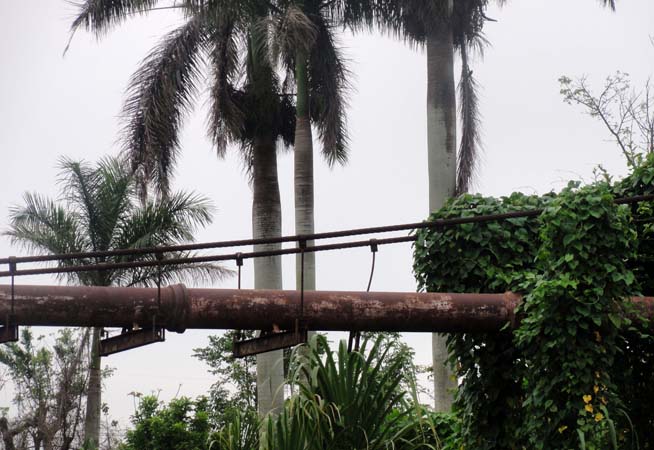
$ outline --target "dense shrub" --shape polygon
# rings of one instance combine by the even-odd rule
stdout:
[[[649,407],[654,391],[649,381],[654,347],[648,331],[648,324],[628,300],[630,296],[653,293],[654,234],[652,201],[625,204],[617,199],[654,192],[654,158],[650,155],[628,178],[613,184],[609,177],[585,187],[573,182],[560,193],[541,196],[514,195],[498,199],[467,194],[452,200],[429,220],[530,210],[543,210],[539,216],[465,224],[453,227],[420,230],[417,234],[414,269],[421,290],[444,292],[494,292],[515,291],[524,294],[516,328],[506,327],[498,333],[473,333],[449,335],[450,361],[461,379],[455,402],[456,414],[461,422],[461,437],[464,448],[472,450],[501,449],[557,449],[651,448],[653,413]]]

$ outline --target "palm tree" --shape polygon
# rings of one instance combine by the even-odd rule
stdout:
[[[486,14],[489,0],[373,0],[372,6],[362,3],[364,14],[359,11],[351,19],[354,24],[376,21],[383,29],[388,30],[415,45],[425,46],[427,55],[427,105],[429,208],[430,213],[440,209],[448,198],[468,191],[475,174],[480,142],[480,118],[478,112],[477,83],[470,68],[469,57],[472,50],[482,53],[487,43],[482,29],[489,19]],[[452,392],[456,385],[454,376],[446,366],[448,355],[445,335],[434,334],[432,338],[435,397],[435,406],[437,411],[449,411],[452,403]],[[454,69],[454,58],[457,50],[461,58],[462,70],[458,87],[460,100],[459,109],[462,135],[457,148],[456,129],[456,87]],[[599,0],[603,5],[615,9],[615,0]],[[496,0],[502,6],[506,0]]]
[[[345,128],[345,95],[348,73],[334,35],[337,17],[331,2],[320,0],[279,0],[274,11],[272,45],[273,57],[281,62],[285,68],[289,82],[294,81],[296,97],[296,115],[294,145],[294,176],[295,232],[302,235],[314,233],[314,202],[312,122],[316,125],[322,145],[322,154],[330,166],[336,163],[345,164],[347,160],[347,136]],[[306,253],[304,257],[304,290],[315,290],[315,253]],[[301,263],[299,254],[296,260],[296,288],[301,289]]]
[[[295,118],[292,100],[281,93],[279,80],[270,60],[266,30],[259,25],[268,16],[271,5],[258,1],[230,2],[185,0],[176,4],[185,15],[185,23],[165,37],[157,47],[146,57],[131,79],[124,108],[126,124],[122,132],[122,140],[135,172],[144,180],[155,180],[160,192],[166,195],[176,157],[180,149],[179,132],[184,116],[193,106],[204,62],[210,69],[210,112],[208,132],[220,158],[224,155],[228,143],[238,144],[251,180],[253,191],[252,222],[254,239],[281,236],[281,209],[278,182],[276,153],[278,140],[288,146],[292,144]],[[134,14],[144,14],[153,9],[158,2],[154,0],[87,0],[80,5],[80,12],[72,26],[73,32],[82,27],[101,35],[114,25]],[[258,411],[264,415],[281,407],[283,403],[283,356],[280,350],[257,356]],[[281,257],[255,259],[255,289],[282,289]],[[281,248],[280,244],[255,246],[255,251]]]
[[[10,229],[5,233],[14,243],[41,254],[57,254],[105,251],[115,249],[130,249],[168,245],[192,241],[194,230],[211,222],[211,208],[207,199],[191,193],[177,192],[164,199],[146,198],[142,204],[136,199],[136,180],[124,161],[114,158],[105,158],[94,167],[84,162],[61,159],[61,173],[62,197],[60,203],[37,194],[28,193],[24,194],[24,205],[11,208]],[[102,328],[94,328],[91,339],[91,350],[84,438],[89,445],[97,446],[99,442],[101,403],[101,359],[99,353],[99,342]],[[85,272],[72,272],[66,275],[70,283],[91,286],[119,286],[152,285],[159,279],[159,270],[155,266],[136,269],[119,269]],[[227,272],[217,265],[199,265],[161,266],[161,281],[168,282],[185,278],[209,281],[221,279]],[[59,266],[128,261],[138,258],[130,256],[116,256],[73,259],[60,261]],[[139,260],[155,258],[151,256],[138,256]]]

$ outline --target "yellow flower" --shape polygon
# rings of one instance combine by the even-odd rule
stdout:
[[[592,401],[592,396],[590,395],[585,395],[582,397],[584,401],[586,404],[590,403],[591,399]]]
[[[585,407],[584,407],[587,412],[592,413],[593,411],[593,406],[590,404],[586,404]]]
[[[601,412],[597,412],[599,413],[596,413],[594,418],[596,422],[600,422],[604,417],[602,413]]]
[[[595,385],[593,388],[594,393],[597,394],[599,391],[599,386]]]
[[[563,433],[568,427],[567,425],[563,425],[558,428],[558,432],[561,433]]]
[[[600,400],[604,405],[608,405],[606,404],[608,403],[605,397],[601,397]]]

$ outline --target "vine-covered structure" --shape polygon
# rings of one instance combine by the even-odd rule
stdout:
[[[648,321],[635,314],[627,299],[631,296],[654,294],[651,266],[654,256],[653,201],[621,206],[615,198],[654,193],[654,158],[649,157],[636,167],[628,177],[616,183],[607,176],[587,186],[571,182],[561,193],[532,196],[516,193],[499,199],[467,194],[452,200],[429,220],[502,213],[543,208],[541,216],[465,224],[457,227],[419,230],[414,252],[414,270],[420,289],[433,292],[517,292],[525,296],[519,311],[519,326],[496,333],[450,334],[448,341],[450,360],[460,380],[454,410],[461,423],[461,446],[469,450],[654,448],[654,386],[651,382],[654,346]]]

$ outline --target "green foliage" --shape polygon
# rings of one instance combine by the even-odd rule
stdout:
[[[242,413],[231,415],[231,420],[223,425],[219,430],[213,434],[209,446],[209,450],[254,450],[259,448],[259,419],[256,411],[248,411]]]
[[[539,217],[466,224],[444,229],[420,230],[416,236],[414,272],[421,288],[428,291],[465,292],[503,292],[509,290],[524,293],[524,301],[518,313],[519,323],[515,330],[508,325],[500,332],[457,334],[449,336],[450,360],[460,380],[454,410],[461,424],[461,444],[467,449],[558,449],[651,448],[653,415],[649,407],[654,394],[650,381],[654,348],[647,323],[625,299],[640,292],[652,293],[651,263],[654,259],[651,235],[652,201],[632,206],[615,204],[615,198],[654,192],[654,156],[644,158],[628,178],[612,185],[609,178],[584,188],[572,182],[561,194],[540,197],[515,194],[499,199],[467,195],[452,200],[429,220],[495,214],[528,209],[544,209]]]
[[[295,351],[291,357],[290,380],[294,393],[277,416],[268,416],[261,423],[257,422],[256,414],[240,414],[233,417],[211,439],[210,450],[253,450],[257,449],[278,450],[352,450],[395,449],[401,450],[432,449],[456,450],[457,421],[454,417],[434,415],[416,403],[415,391],[406,391],[403,387],[405,357],[396,351],[393,340],[380,336],[373,342],[365,338],[360,351],[348,352],[346,342],[341,342],[336,353],[331,350],[324,336],[317,335],[311,340],[306,351]]]
[[[388,353],[384,358],[379,361],[383,369],[387,367],[391,364],[399,364],[399,371],[404,375],[400,383],[400,388],[407,392],[411,392],[416,389],[420,393],[424,392],[417,382],[416,375],[422,372],[431,372],[431,368],[416,365],[414,361],[415,350],[403,340],[401,333],[397,332],[361,332],[361,339],[373,342],[380,341],[379,344],[381,348],[387,349]]]
[[[417,233],[414,270],[421,289],[437,292],[501,292],[518,288],[521,281],[520,276],[530,270],[534,254],[538,246],[538,226],[535,221],[525,218],[514,218],[502,222],[496,221],[472,223],[436,231],[424,230]],[[516,363],[518,356],[509,330],[496,334],[483,333],[450,335],[448,346],[462,383],[455,401],[462,424],[462,437],[467,449],[511,448],[516,444],[515,428],[524,420],[517,406],[521,403],[520,388],[522,367]],[[551,200],[549,196],[542,198],[516,193],[502,199],[486,198],[476,195],[464,195],[450,201],[446,207],[431,216],[430,220],[503,213],[539,208]]]
[[[209,418],[208,403],[206,399],[200,398],[194,401],[184,397],[172,400],[166,405],[162,404],[155,396],[146,396],[141,398],[137,409],[132,419],[133,428],[127,432],[125,442],[120,446],[120,450],[199,450],[207,448],[211,429]]]
[[[107,157],[95,164],[63,158],[60,163],[61,170],[59,180],[61,194],[58,201],[37,194],[25,193],[24,205],[12,207],[10,227],[5,233],[13,243],[42,254],[59,254],[142,248],[178,244],[192,241],[196,229],[211,223],[211,206],[208,200],[193,193],[175,192],[165,197],[155,197],[139,195],[136,176],[127,162],[120,158]],[[172,266],[131,268],[67,273],[63,275],[73,284],[108,286],[154,285],[160,278],[163,283],[191,279],[195,281],[211,281],[220,279],[230,272],[215,264],[192,265],[182,264]],[[88,389],[87,402],[86,439],[90,446],[97,446],[100,432],[99,413],[101,406],[100,389]],[[61,267],[95,264],[155,260],[159,255],[149,254],[67,259],[57,263]],[[87,355],[91,360],[88,366],[88,386],[100,385],[101,361],[96,350]],[[87,342],[90,348],[97,350],[101,329],[96,328]],[[188,252],[172,252],[165,255],[171,257],[193,256]]]
[[[522,308],[524,318],[516,334],[516,343],[522,348],[529,370],[525,372],[526,396],[523,406],[527,417],[522,430],[532,448],[572,448],[576,446],[579,432],[583,433],[587,450],[605,448],[608,436],[606,415],[601,412],[602,405],[612,410],[618,403],[617,390],[608,369],[613,367],[617,349],[616,340],[625,319],[623,303],[633,293],[634,275],[624,264],[633,254],[635,234],[630,225],[629,209],[624,206],[616,206],[609,185],[600,183],[581,189],[570,186],[551,202],[540,217],[542,244],[537,254],[536,265],[539,274]]]
[[[212,421],[219,428],[235,420],[240,420],[244,414],[257,416],[256,357],[252,356],[237,359],[233,357],[233,344],[237,331],[231,330],[221,335],[209,337],[209,343],[206,347],[194,349],[194,357],[204,361],[210,368],[212,375],[216,376],[216,380],[210,389],[209,396],[211,407]],[[249,339],[254,337],[254,331],[242,331],[239,339]]]
[[[654,404],[654,385],[651,381],[651,375],[654,370],[654,339],[651,334],[651,321],[641,318],[629,326],[620,334],[618,342],[618,356],[620,363],[613,372],[613,378],[620,389],[620,397],[624,409],[613,417],[617,424],[618,437],[623,436],[624,440],[645,449],[654,448],[654,416],[649,405]],[[633,224],[638,234],[636,256],[628,263],[635,276],[638,288],[643,295],[654,295],[654,255],[654,202],[641,202],[630,207],[633,218]],[[616,196],[623,197],[654,193],[654,154],[649,153],[629,176],[615,185]]]
[[[442,450],[461,450],[461,431],[460,422],[454,413],[432,413],[428,416],[435,432],[435,436],[437,436],[438,447]]]
[[[292,379],[300,392],[291,399],[277,421],[268,424],[265,444],[267,449],[287,448],[348,450],[363,449],[414,449],[428,444],[427,429],[421,426],[424,412],[400,385],[406,374],[403,370],[405,362],[403,356],[392,352],[393,345],[383,345],[385,338],[379,337],[375,342],[365,340],[359,352],[348,352],[346,343],[341,341],[336,353],[332,352],[324,336],[316,335],[308,345],[308,353],[298,356],[292,374]]]

